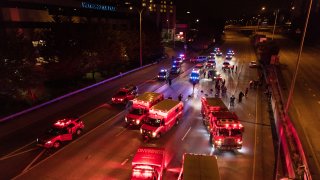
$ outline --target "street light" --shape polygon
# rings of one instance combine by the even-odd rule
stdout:
[[[140,58],[140,66],[141,68],[143,63],[142,59],[143,61],[142,52],[142,14],[144,9],[142,7],[141,9],[137,9],[137,10],[139,14],[139,42],[140,48],[139,46],[140,51],[139,56],[140,54],[139,60]],[[133,10],[133,7],[128,8],[131,10]]]
[[[258,13],[258,20],[257,25],[256,32],[259,31],[259,26],[260,20],[259,16],[260,16]],[[261,9],[261,13],[262,12],[266,10],[266,7],[264,5]]]

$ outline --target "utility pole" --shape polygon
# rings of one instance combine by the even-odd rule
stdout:
[[[274,39],[274,35],[276,26],[278,13],[279,13],[279,9],[278,8],[275,12],[275,19],[273,28],[272,37],[272,41]]]

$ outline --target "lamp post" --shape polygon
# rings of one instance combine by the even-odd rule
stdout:
[[[304,27],[303,35],[301,40],[299,52],[297,59],[296,67],[293,79],[292,80],[290,89],[289,93],[288,98],[285,109],[285,113],[287,116],[289,108],[289,107],[291,103],[292,98],[294,89],[297,76],[300,62],[301,58],[301,56],[303,48],[305,36],[308,24],[309,19],[312,6],[312,0],[310,0],[309,7]]]
[[[138,11],[139,15],[139,54],[140,66],[141,68],[143,63],[142,48],[142,14],[144,9],[142,8],[140,9],[135,9]],[[133,10],[133,7],[130,6],[129,9],[132,10]]]
[[[278,13],[279,13],[279,9],[278,8],[275,12],[275,19],[273,28],[272,37],[272,41],[274,39],[274,35],[276,26]]]
[[[139,15],[139,38],[140,50],[140,54],[139,52],[140,56],[140,67],[142,67],[142,59],[143,61],[142,57],[143,59],[142,54],[142,16],[143,8],[139,10],[138,9]]]
[[[169,19],[165,20],[167,21],[167,37],[168,43],[170,38],[169,33],[170,35],[169,28]]]
[[[258,15],[258,20],[257,25],[256,32],[259,31],[259,26],[260,20],[259,16],[261,15]],[[266,7],[264,5],[261,9],[261,13],[262,12],[266,10]]]

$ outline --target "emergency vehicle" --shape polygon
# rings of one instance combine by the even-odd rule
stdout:
[[[125,117],[126,126],[127,125],[132,125],[139,126],[144,122],[147,117],[149,112],[149,108],[159,102],[163,100],[164,98],[163,94],[159,93],[151,92],[146,92],[133,99],[132,101],[132,105],[128,113]]]
[[[189,154],[189,153],[183,155],[183,163],[182,168],[179,175],[178,180],[194,180],[198,179],[209,180],[220,180],[219,167],[218,168],[217,157],[215,156],[196,154]]]
[[[189,80],[192,82],[199,82],[200,81],[201,71],[200,69],[193,69],[191,73],[190,72]]]
[[[75,135],[77,136],[81,135],[82,132],[84,128],[84,123],[78,118],[65,118],[67,119],[62,119],[55,122],[51,128],[41,137],[37,139],[37,145],[45,148],[59,148],[64,141],[71,141]]]
[[[131,179],[133,180],[144,179],[161,180],[162,178],[163,172],[165,168],[165,151],[163,148],[145,147],[140,147],[134,157],[132,163],[132,170]]]
[[[229,111],[227,107],[224,103],[221,98],[207,97],[202,97],[201,100],[201,113],[203,118],[203,122],[205,126],[209,129],[209,121],[210,119],[209,114],[210,116],[212,112],[221,112]]]
[[[213,112],[210,116],[210,142],[214,147],[215,149],[222,150],[228,150],[241,149],[242,147],[242,139],[244,128],[242,124],[240,122],[236,114],[232,112],[226,111],[228,112]]]
[[[183,103],[180,101],[178,101],[170,99],[165,99],[150,108],[148,118],[141,127],[140,130],[141,135],[144,139],[155,138],[160,138],[163,134],[171,129],[174,125],[179,123],[180,120],[182,120],[183,110]]]
[[[169,77],[169,73],[167,69],[161,69],[160,72],[159,71],[157,78],[158,76],[158,80],[167,80]]]
[[[136,97],[138,89],[136,86],[132,85],[128,85],[124,87],[119,89],[119,90],[112,98],[112,103],[117,104],[125,104],[130,100],[134,99]]]

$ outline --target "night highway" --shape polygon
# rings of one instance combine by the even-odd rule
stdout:
[[[1,144],[6,144],[1,150],[1,168],[5,173],[1,173],[1,179],[106,179],[129,179],[131,172],[131,161],[139,146],[164,147],[166,150],[166,167],[164,179],[176,179],[181,169],[182,157],[183,153],[191,153],[217,155],[221,179],[273,179],[274,153],[270,121],[267,109],[267,102],[262,93],[262,89],[250,89],[247,98],[230,110],[236,112],[245,128],[242,150],[231,152],[217,152],[209,145],[209,135],[202,122],[200,111],[200,97],[205,95],[214,96],[210,91],[214,83],[208,79],[203,79],[196,86],[193,97],[188,97],[192,92],[192,85],[189,81],[189,75],[194,64],[187,62],[182,65],[183,72],[173,80],[171,86],[163,82],[158,82],[155,78],[160,68],[171,66],[168,60],[115,80],[91,91],[64,100],[51,106],[45,107],[46,116],[41,116],[42,112],[40,110],[19,118],[18,123],[22,123],[24,118],[35,118],[34,123],[26,126],[18,131],[13,130],[7,134],[1,136]],[[184,113],[182,122],[159,139],[148,141],[143,141],[138,129],[124,128],[124,107],[110,104],[110,98],[120,87],[130,83],[138,85],[139,92],[152,91],[164,93],[165,98],[171,96],[176,100],[179,93],[183,93]],[[237,66],[238,72],[224,72],[220,69],[225,56],[217,57],[217,69],[226,81],[228,97],[223,98],[225,104],[229,104],[229,97],[233,94],[237,97],[240,91],[244,91],[250,81],[258,78],[257,68],[249,68],[249,62],[256,59],[253,49],[248,38],[234,32],[226,32],[226,42],[220,47],[223,53],[228,49],[233,49],[236,53],[231,62]],[[67,144],[57,151],[43,149],[36,146],[35,139],[51,123],[58,118],[72,115],[80,116],[85,123],[85,133],[73,142]],[[5,126],[11,126],[8,122]]]

